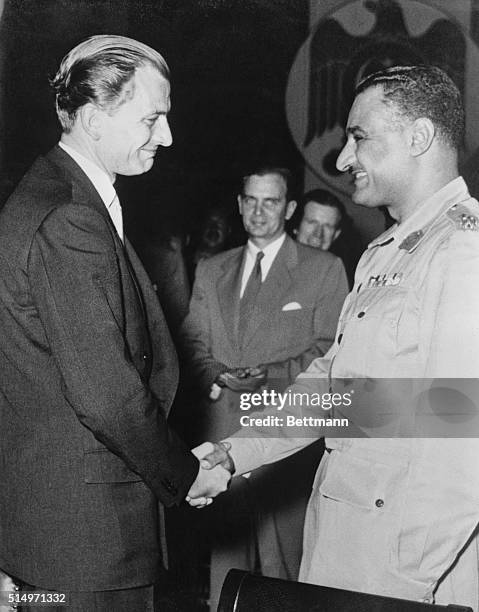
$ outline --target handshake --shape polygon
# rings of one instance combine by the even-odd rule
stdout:
[[[229,453],[231,446],[228,442],[221,442],[214,444],[210,442],[205,442],[192,450],[193,454],[200,460],[200,466],[198,474],[188,493],[186,500],[191,506],[198,508],[202,508],[212,503],[214,497],[227,490],[232,476],[235,470],[234,463]]]

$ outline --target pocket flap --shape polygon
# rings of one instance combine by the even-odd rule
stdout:
[[[331,499],[346,503],[353,506],[371,510],[388,505],[388,492],[394,484],[396,468],[391,466],[362,459],[345,452],[333,451],[329,459],[325,478],[321,484],[319,490],[322,495]]]

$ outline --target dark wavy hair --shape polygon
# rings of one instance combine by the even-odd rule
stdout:
[[[465,117],[461,94],[452,79],[441,69],[435,66],[423,65],[415,66],[396,66],[371,74],[360,82],[356,89],[356,96],[372,86],[381,86],[385,103],[393,106],[400,116],[413,120],[423,117],[431,120],[443,142],[456,150],[463,146],[465,127]]]

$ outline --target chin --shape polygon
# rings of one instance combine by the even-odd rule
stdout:
[[[152,158],[140,164],[141,168],[140,172],[138,173],[144,173],[148,171],[152,168],[154,160],[153,156]]]

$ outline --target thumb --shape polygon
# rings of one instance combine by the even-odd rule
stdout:
[[[200,445],[194,448],[193,448],[191,452],[199,459],[202,459],[207,455],[213,452],[215,448],[214,444],[210,442],[205,442]]]

